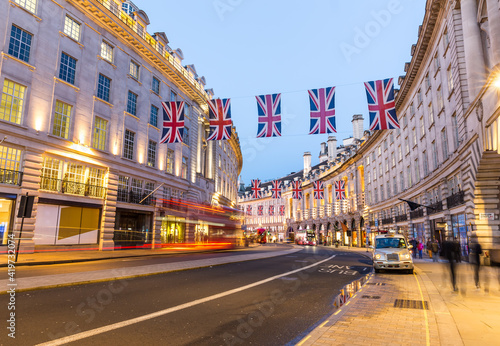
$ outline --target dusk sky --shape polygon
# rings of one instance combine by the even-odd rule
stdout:
[[[338,145],[345,138],[352,136],[352,115],[363,114],[365,130],[369,126],[366,97],[363,82],[394,77],[396,89],[398,77],[404,74],[404,64],[411,60],[410,49],[417,40],[418,28],[423,19],[426,0],[355,0],[351,1],[317,0],[304,1],[292,0],[186,0],[180,1],[134,0],[135,5],[146,12],[151,22],[147,32],[165,31],[172,49],[181,48],[184,54],[183,64],[194,64],[199,76],[205,76],[208,88],[213,88],[216,98],[231,98],[232,118],[239,136],[243,158],[242,181],[248,186],[251,179],[267,180],[281,177],[303,169],[303,152],[311,152],[313,165],[319,162],[320,142],[327,142],[328,134],[309,135],[309,100],[307,90],[335,86],[336,120]],[[257,106],[255,95],[282,93],[282,136],[273,138],[257,138]]]

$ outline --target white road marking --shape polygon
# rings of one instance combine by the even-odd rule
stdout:
[[[177,311],[227,296],[274,280],[311,268],[334,258],[337,255],[333,255],[328,258],[312,264],[286,273],[278,275],[250,284],[224,292],[173,307],[131,319],[79,333],[47,342],[36,345],[38,346],[49,346],[61,345],[83,339],[117,329],[134,324],[165,315]]]

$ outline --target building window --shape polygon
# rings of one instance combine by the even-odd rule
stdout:
[[[183,135],[183,143],[187,145],[189,145],[189,128],[185,127],[184,126]]]
[[[433,166],[434,170],[437,169],[438,165],[438,155],[436,146],[436,142],[434,140],[431,145],[432,147],[432,151],[434,167]]]
[[[391,161],[392,167],[395,167],[396,165],[395,155],[394,152],[391,152]]]
[[[137,112],[137,100],[138,96],[134,93],[130,91],[128,92],[127,105],[127,112],[135,116],[136,116]]]
[[[66,15],[64,26],[64,33],[76,41],[80,41],[80,36],[81,24],[77,22],[71,18],[67,16]]]
[[[110,98],[110,89],[111,79],[101,74],[99,74],[98,84],[97,93],[97,97],[107,102],[109,102]]]
[[[381,185],[380,188],[380,197],[381,201],[384,201],[385,197],[384,199],[384,185]]]
[[[431,87],[431,78],[428,72],[425,77],[425,82],[427,90],[429,90]]]
[[[430,125],[431,127],[434,122],[434,117],[432,103],[429,103],[428,108],[429,123],[429,127]]]
[[[92,140],[92,147],[99,150],[103,150],[103,152],[106,148],[106,144],[107,130],[108,121],[98,117],[95,117],[94,128]]]
[[[440,85],[437,90],[437,99],[438,115],[439,117],[439,113],[443,110],[444,106],[443,99],[442,89]]]
[[[373,169],[373,179],[374,181],[377,180],[376,167]]]
[[[177,100],[177,96],[175,92],[171,91],[170,96],[170,101],[172,102]]]
[[[15,2],[15,3],[29,11],[33,13],[36,13],[36,8],[37,0],[14,0]]]
[[[55,136],[62,137],[60,138],[68,139],[69,135],[70,121],[71,117],[72,106],[67,104],[60,101],[56,101],[54,116],[53,128],[52,133]]]
[[[419,166],[418,162],[419,163],[418,157],[416,160],[415,158],[415,181],[418,182],[419,182],[420,178]]]
[[[59,191],[59,180],[62,174],[62,161],[54,158],[48,157],[44,157],[41,175],[40,187],[42,190],[55,191]]]
[[[415,107],[413,101],[410,105],[410,114],[412,118],[415,114]]]
[[[446,52],[447,47],[448,49],[449,43],[449,37],[447,29],[446,28],[443,34],[443,45]]]
[[[413,146],[416,146],[417,144],[417,134],[416,129],[414,126],[412,129],[413,142]]]
[[[429,172],[428,164],[427,153],[425,150],[423,153],[423,158],[422,156],[423,163],[424,175],[427,176]]]
[[[436,53],[435,57],[434,58],[434,64],[435,72],[437,73],[439,71],[440,67],[440,62],[438,54]]]
[[[379,166],[379,176],[382,177],[383,176],[383,172],[382,163],[380,163]]]
[[[124,147],[123,156],[128,159],[133,160],[134,153],[134,149],[135,133],[132,132],[128,130],[125,130],[124,143]]]
[[[111,63],[113,62],[113,47],[108,43],[104,41],[102,41],[101,46],[101,57],[105,60]]]
[[[30,51],[32,39],[32,35],[22,29],[12,25],[9,46],[8,54],[9,54],[25,62],[29,62]]]
[[[425,134],[425,125],[423,115],[420,119],[421,135],[422,138]]]
[[[408,137],[405,137],[405,155],[409,154],[410,150],[409,146],[409,142]]]
[[[389,162],[387,157],[385,160],[385,171],[388,172],[389,172]]]
[[[172,174],[173,174],[174,162],[174,150],[170,149],[167,149],[166,165],[166,169],[167,173]]]
[[[369,171],[367,174],[367,183],[370,184],[371,182],[371,175]],[[329,203],[331,203],[330,201]]]
[[[159,109],[156,107],[157,106],[151,105],[150,116],[149,120],[149,124],[155,127],[159,126],[158,125],[158,113]]]
[[[0,120],[2,120],[18,124],[20,124],[23,110],[24,103],[24,99],[26,87],[6,79],[5,78],[3,86],[2,97],[0,105]]]
[[[402,148],[400,144],[398,147],[398,161],[401,161],[402,159]]]
[[[21,157],[21,150],[0,145],[0,183],[6,184],[21,185],[21,175],[16,173],[20,171]]]
[[[148,147],[147,161],[147,165],[150,167],[155,167],[156,165],[156,157],[157,143],[151,140],[149,140]]]
[[[185,104],[184,109],[184,115],[185,117],[189,117],[190,113],[190,106],[187,104]]]
[[[452,122],[453,128],[455,149],[456,147],[457,149],[460,143],[458,122],[457,117],[455,112],[452,116]]]
[[[139,64],[133,61],[130,61],[129,73],[131,77],[136,78],[134,79],[139,79]]]
[[[159,95],[160,93],[160,80],[158,78],[154,77],[153,76],[152,83],[152,91],[157,94]]]
[[[138,199],[137,202],[141,201],[139,197],[143,194],[142,193],[143,180],[132,178],[131,183],[131,191],[133,195],[137,196],[136,198]]]
[[[186,179],[187,179],[188,169],[188,158],[184,156],[182,158],[181,176],[181,178]]]
[[[417,93],[417,100],[419,106],[423,101],[422,97],[422,93],[420,89],[419,89]]]
[[[442,143],[443,157],[445,161],[448,157],[448,145],[446,128],[443,128],[441,132],[442,134],[442,139],[443,139]]]
[[[71,84],[75,83],[76,68],[76,64],[77,60],[63,52],[62,52],[61,56],[60,67],[59,78]]]
[[[398,193],[397,188],[397,180],[395,175],[393,178],[393,192],[395,196]]]
[[[411,169],[411,165],[408,165],[407,168],[408,185],[408,188],[412,186],[412,180]]]
[[[408,123],[407,118],[405,113],[402,118],[403,127],[406,127]]]
[[[454,89],[454,84],[452,68],[451,64],[450,64],[447,70],[447,74],[448,88],[450,95],[453,91]]]
[[[402,171],[400,173],[400,191],[402,191],[406,188],[405,187],[404,175]]]

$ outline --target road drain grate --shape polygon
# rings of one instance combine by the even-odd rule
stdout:
[[[396,299],[394,303],[394,307],[399,308],[421,309],[429,310],[428,309],[428,301],[414,300],[400,299]]]
[[[379,282],[377,283],[366,283],[366,285],[372,285],[383,286],[387,284]]]
[[[380,299],[380,296],[374,296],[364,295],[360,298],[365,299]]]

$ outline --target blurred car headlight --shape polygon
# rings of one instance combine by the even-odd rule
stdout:
[[[377,255],[376,253],[374,257],[376,258],[374,259],[378,259],[377,260],[381,258],[381,254],[377,253]]]
[[[404,257],[406,259],[411,259],[411,255],[409,254],[405,254]]]

